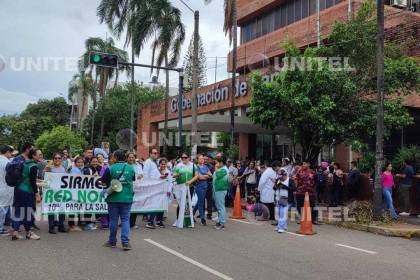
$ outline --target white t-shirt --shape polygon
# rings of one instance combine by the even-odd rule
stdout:
[[[14,190],[14,188],[8,186],[5,180],[6,172],[6,166],[8,162],[9,164],[9,159],[2,155],[0,155],[0,207],[11,206],[13,202]]]
[[[158,166],[158,160],[154,161],[150,158],[149,158],[144,162],[143,171],[143,178],[148,179],[159,179],[161,174],[160,173]]]

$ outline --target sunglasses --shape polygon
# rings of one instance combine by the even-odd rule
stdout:
[[[61,157],[55,157],[54,160],[61,160]]]
[[[181,159],[188,159],[188,157],[181,157]]]

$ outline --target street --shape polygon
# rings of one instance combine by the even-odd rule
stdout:
[[[21,241],[12,242],[6,237],[0,239],[2,280],[29,279],[33,280],[44,279],[123,279],[127,280],[142,279],[308,279],[418,279],[420,271],[418,259],[420,250],[419,241],[387,237],[351,230],[342,229],[328,225],[315,226],[317,234],[313,236],[301,236],[294,233],[298,228],[298,224],[291,222],[288,233],[278,234],[269,223],[259,224],[246,220],[228,220],[226,230],[218,231],[213,228],[214,222],[209,222],[207,228],[197,224],[194,229],[178,229],[170,226],[175,212],[173,207],[167,223],[167,228],[163,229],[150,230],[141,225],[141,229],[131,231],[132,251],[124,252],[120,249],[110,249],[102,246],[108,236],[108,231],[99,229],[93,232],[87,232],[51,235],[47,233],[46,224],[41,222],[41,241]]]

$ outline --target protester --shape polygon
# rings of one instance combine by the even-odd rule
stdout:
[[[361,175],[359,170],[357,167],[357,162],[352,160],[349,173],[346,180],[347,186],[349,193],[349,199],[355,199],[359,198],[360,194],[360,190],[361,186],[360,185],[360,181]]]
[[[388,209],[390,210],[391,218],[394,219],[398,219],[398,216],[396,212],[393,204],[392,191],[395,185],[394,181],[394,177],[392,173],[392,164],[388,162],[385,166],[385,170],[381,176],[382,192],[384,199],[384,206]]]
[[[229,199],[228,204],[229,205],[233,206],[236,189],[238,181],[238,170],[236,167],[236,163],[233,163],[231,159],[227,160],[228,177],[229,185],[229,191],[228,195]]]
[[[197,166],[190,162],[188,154],[182,152],[181,158],[181,162],[176,165],[173,171],[173,177],[176,178],[176,183],[173,189],[173,192],[176,198],[178,204],[177,213],[177,219],[173,225],[179,228],[183,228],[185,211],[186,203],[187,192],[191,184],[195,182],[198,178]],[[188,203],[192,203],[189,200]]]
[[[72,164],[72,160],[70,155],[68,149],[63,149],[62,152],[62,165],[65,169],[67,173],[70,169]]]
[[[13,199],[14,189],[7,185],[5,178],[6,174],[6,167],[13,155],[14,149],[10,146],[7,145],[0,148],[0,236],[6,236],[10,234],[4,227],[7,216],[13,203]]]
[[[280,169],[279,176],[274,187],[275,189],[275,201],[278,208],[278,217],[277,232],[280,233],[287,231],[288,227],[287,221],[288,217],[288,210],[290,201],[293,197],[293,191],[295,190],[295,186],[294,181],[289,178],[286,169]]]
[[[334,163],[333,166],[334,171],[333,173],[332,184],[330,190],[330,200],[329,207],[336,207],[341,204],[340,203],[341,193],[343,189],[344,185],[343,178],[344,175],[342,169],[341,171],[340,166],[338,163]]]
[[[403,216],[409,216],[410,214],[410,193],[413,182],[414,169],[410,161],[409,160],[405,160],[404,162],[404,166],[401,171],[402,175],[401,174],[402,179],[400,184],[399,193],[400,198],[401,196],[400,203],[400,211],[401,211],[400,215]]]
[[[221,230],[225,228],[225,222],[226,224],[225,215],[225,200],[228,188],[229,188],[228,175],[228,170],[224,163],[224,157],[217,157],[216,162],[215,171],[213,177],[213,182],[214,194],[213,194],[216,206],[218,215],[218,221],[215,226],[216,229]]]
[[[327,173],[326,175],[322,167],[323,166],[318,166],[316,170],[315,179],[315,185],[317,196],[318,203],[319,202],[325,202],[325,196],[327,189],[327,180],[328,182]]]
[[[143,173],[143,178],[146,179],[159,179],[161,178],[161,174],[159,170],[159,166],[158,161],[159,153],[157,149],[156,148],[152,148],[149,154],[149,158],[144,162]],[[148,221],[145,228],[154,229],[157,227],[153,224],[155,223],[156,213],[152,213],[148,215]],[[131,225],[135,226],[135,218],[130,218],[131,220]]]
[[[87,158],[85,155],[85,161],[84,163],[85,165],[83,169],[83,175],[98,176],[100,176],[100,173],[102,168],[99,164],[98,158],[94,156],[90,156],[90,153],[88,149],[87,155]],[[89,214],[83,214],[84,218],[83,219],[85,222],[84,230],[92,231],[97,229],[96,223],[93,220],[92,222],[92,218],[93,216],[95,221],[95,215]],[[88,164],[86,164],[86,159],[87,159],[90,158],[90,160]]]
[[[85,167],[88,167],[90,163],[91,158],[94,156],[93,149],[92,147],[86,147],[84,150],[84,163]]]
[[[292,175],[293,170],[293,166],[292,163],[291,163],[289,158],[283,158],[282,163],[282,167],[287,173],[289,178],[289,180]]]
[[[320,224],[317,220],[317,211],[315,211],[315,198],[314,181],[315,173],[311,170],[309,162],[305,161],[300,168],[296,175],[297,186],[296,191],[296,200],[297,208],[300,215],[301,211],[304,205],[305,193],[308,191],[311,210],[312,224]]]
[[[264,172],[261,176],[258,187],[258,191],[260,192],[260,200],[269,210],[270,215],[269,217],[270,221],[275,219],[274,198],[274,192],[273,188],[277,177],[277,169],[279,168],[279,164],[276,160],[272,165],[269,163],[266,165],[268,166]]]
[[[83,175],[84,163],[84,159],[80,156],[79,156],[75,158],[74,163],[72,166],[70,170],[70,174],[76,176]],[[69,227],[69,231],[74,232],[78,232],[82,231],[81,227],[79,226],[80,222],[80,215],[69,215],[68,219],[69,219],[68,223]],[[78,220],[78,224],[76,224],[76,219]]]
[[[161,158],[159,161],[159,170],[161,175],[160,179],[165,180],[166,182],[167,190],[166,188],[166,193],[168,198],[168,202],[172,201],[171,200],[171,198],[173,183],[173,179],[171,175],[171,173],[167,166],[168,162],[166,158]],[[157,226],[161,228],[165,228],[164,221],[163,223],[163,218],[164,212],[161,212],[156,214],[156,226]]]
[[[243,176],[244,173],[246,168],[245,162],[237,161],[236,163],[236,167],[238,170],[238,181],[240,188],[240,196],[241,198],[245,198],[245,191],[246,193],[245,186],[245,180]]]
[[[193,217],[198,209],[200,216],[202,226],[206,226],[205,211],[205,196],[207,191],[208,185],[208,181],[212,176],[212,175],[209,168],[208,167],[205,163],[204,155],[199,155],[198,160],[197,168],[198,180],[196,184],[195,185],[195,192],[197,196],[197,202],[193,209]]]
[[[245,179],[246,189],[247,196],[254,195],[255,197],[255,192],[257,185],[258,170],[255,166],[255,162],[253,161],[251,161],[246,169],[242,175]]]
[[[48,219],[49,231],[47,231],[51,234],[56,234],[55,226],[59,227],[58,228],[58,232],[63,232],[63,233],[67,232],[64,225],[65,218],[65,214],[59,214],[58,217],[58,222],[54,214],[50,215],[48,215]],[[46,171],[48,172],[55,173],[66,173],[65,167],[62,164],[62,157],[60,153],[57,152],[53,154],[53,162],[52,166],[48,166]]]
[[[207,214],[207,218],[208,220],[212,220],[212,215],[214,206],[213,193],[213,178],[211,177],[207,180],[208,185],[205,198],[206,198]],[[211,174],[215,173],[214,172],[214,167],[212,158],[210,152],[205,158],[205,163]]]
[[[131,152],[130,152],[126,154],[127,159],[127,163],[131,166],[132,166],[135,173],[136,179],[135,181],[140,180],[143,178],[143,170],[142,165],[138,164],[137,165],[135,154]],[[136,220],[138,215],[137,213],[131,213],[130,216],[130,227],[134,229],[138,229],[139,228],[136,224]]]
[[[101,180],[105,185],[110,186],[113,179],[122,184],[122,190],[119,192],[113,192],[106,197],[106,201],[108,205],[108,211],[110,218],[110,231],[109,238],[105,245],[107,247],[115,248],[117,243],[118,220],[121,219],[121,241],[123,250],[127,251],[132,249],[129,241],[130,229],[130,213],[134,195],[133,182],[136,179],[133,167],[125,163],[126,156],[124,150],[118,150],[114,152],[113,156],[117,162],[111,166],[105,173]]]
[[[38,149],[29,149],[28,155],[24,149],[22,155],[25,159],[22,172],[22,180],[19,186],[15,187],[13,209],[12,213],[13,227],[12,241],[17,240],[22,238],[18,233],[21,225],[24,225],[26,233],[26,239],[34,240],[38,240],[41,238],[30,230],[33,224],[34,218],[34,210],[36,207],[36,203],[38,203],[42,200],[38,191],[37,178],[38,168],[36,162],[41,156],[42,152]]]
[[[96,155],[97,159],[98,159],[98,163],[100,168],[99,175],[102,176],[109,167],[107,163],[106,164],[105,159],[103,155],[99,153],[100,154]]]

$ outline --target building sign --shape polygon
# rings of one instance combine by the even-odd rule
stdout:
[[[197,106],[200,107],[209,105],[215,103],[219,103],[224,101],[229,100],[230,92],[230,86],[225,86],[220,88],[216,88],[211,91],[201,93],[197,93]],[[235,98],[246,96],[248,92],[248,86],[247,82],[236,80],[236,91]],[[182,101],[182,111],[188,110],[192,108],[192,101],[191,97],[184,98],[183,96]],[[171,102],[171,111],[174,113],[178,111],[179,105],[178,98],[174,97]]]

